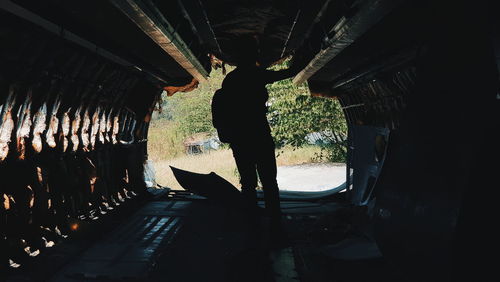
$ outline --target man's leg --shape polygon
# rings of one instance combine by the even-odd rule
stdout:
[[[240,182],[242,186],[242,194],[245,204],[248,209],[255,209],[257,205],[256,191],[257,181],[256,165],[254,161],[255,157],[251,149],[251,144],[240,144],[232,143],[231,146],[239,174],[240,174]]]
[[[277,170],[275,154],[275,145],[270,135],[259,142],[259,149],[257,153],[257,170],[264,189],[264,195],[266,207],[266,211],[270,214],[273,219],[279,221],[281,214],[279,195],[279,190],[277,180]]]

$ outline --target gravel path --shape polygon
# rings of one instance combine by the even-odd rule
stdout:
[[[334,188],[345,182],[346,176],[346,168],[345,164],[337,163],[321,163],[317,164],[309,164],[278,167],[278,174],[277,178],[280,190],[299,191],[322,191]]]

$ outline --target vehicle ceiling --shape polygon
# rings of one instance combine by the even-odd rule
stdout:
[[[314,22],[324,7],[329,1],[322,0],[302,1],[233,1],[183,1],[180,9],[193,19],[193,25],[197,28],[206,32],[200,32],[201,39],[212,54],[225,61],[230,62],[238,51],[232,42],[237,41],[238,37],[252,35],[258,40],[260,49],[259,61],[264,65],[268,65],[289,55],[299,48],[311,30]],[[171,11],[164,1],[154,1],[163,13]]]
[[[238,51],[233,44],[239,37],[252,35],[258,40],[260,49],[259,60],[262,65],[269,65],[292,54],[302,46],[327,8],[332,9],[331,0],[285,1],[245,1],[241,0],[223,1],[173,1],[141,0],[136,2],[148,8],[150,12],[168,23],[187,46],[206,71],[210,71],[210,54],[223,61],[231,64],[235,55]],[[162,78],[169,84],[182,84],[189,81],[189,75],[169,56],[135,24],[117,6],[119,1],[109,1],[91,0],[83,2],[72,0],[68,1],[52,0],[45,1],[13,0],[14,3],[44,18],[66,30],[70,31],[127,60],[141,68]],[[339,19],[341,9],[336,9],[323,24],[333,24]],[[336,6],[347,7],[351,0],[337,0]]]
[[[183,0],[171,1],[149,0],[126,1],[112,0],[108,1],[96,0],[81,1],[71,0],[49,0],[45,1],[13,0],[13,2],[60,26],[62,30],[68,30],[125,59],[141,69],[160,77],[166,85],[183,85],[190,82],[193,74],[182,67],[155,42],[140,23],[131,19],[135,16],[141,17],[145,15],[161,26],[166,27],[187,46],[184,51],[194,64],[200,75],[193,75],[199,80],[207,75],[215,62],[210,60],[209,54],[224,62],[232,64],[238,51],[234,44],[241,36],[253,36],[258,40],[260,49],[259,60],[261,65],[267,66],[296,53],[305,58],[311,66],[303,71],[294,81],[301,82],[309,80],[311,89],[315,92],[337,96],[329,92],[338,85],[373,70],[374,66],[383,67],[379,61],[388,62],[390,57],[399,64],[415,56],[417,46],[426,40],[435,29],[436,24],[444,23],[438,13],[430,18],[421,15],[433,7],[446,9],[446,5],[409,1],[299,0],[292,1],[280,0]]]

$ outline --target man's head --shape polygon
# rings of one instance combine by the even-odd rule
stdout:
[[[237,66],[255,66],[257,61],[258,53],[258,43],[256,39],[252,36],[247,36],[239,38],[235,41],[235,53],[234,60]]]

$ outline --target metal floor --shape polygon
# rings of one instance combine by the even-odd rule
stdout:
[[[282,202],[285,237],[282,245],[271,243],[268,220],[261,218],[257,225],[249,223],[244,216],[209,200],[203,200],[195,196],[173,196],[169,194],[151,199],[114,219],[90,224],[87,232],[81,232],[80,236],[56,245],[49,255],[39,258],[42,262],[37,271],[43,275],[23,273],[8,281],[176,281],[184,282],[213,281],[300,281],[304,282],[343,281],[347,282],[364,281],[369,277],[374,281],[404,281],[391,278],[385,261],[376,256],[354,259],[340,259],[331,253],[342,254],[346,249],[335,250],[336,244],[346,238],[362,238],[345,231],[353,224],[350,211],[346,214],[346,206],[338,203]],[[357,246],[368,250],[373,244],[363,239]]]
[[[262,238],[262,232],[249,229],[239,216],[226,209],[208,201],[174,200],[162,200],[150,201],[129,218],[114,228],[63,267],[48,281],[235,281],[247,270],[246,278],[259,276],[260,281],[275,281],[274,277],[277,275],[289,281],[299,281],[295,269],[292,248],[285,248],[269,253],[263,243],[268,238]],[[291,206],[308,211],[315,208],[317,213],[324,210],[318,205],[306,203],[283,204],[285,209],[291,210]],[[261,270],[255,272],[255,262],[259,262]]]
[[[148,272],[154,263],[162,248],[170,243],[182,225],[182,219],[191,202],[183,201],[154,201],[145,205],[130,218],[120,225],[101,240],[95,243],[75,260],[58,272],[50,281],[87,280],[146,280]]]

